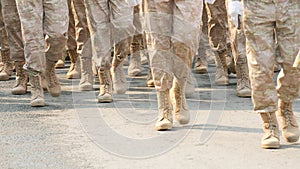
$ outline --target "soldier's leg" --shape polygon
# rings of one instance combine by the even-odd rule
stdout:
[[[198,51],[198,55],[195,56],[196,62],[194,66],[194,73],[199,74],[204,74],[208,73],[207,66],[206,56],[206,52],[207,48],[211,49],[210,48],[208,40],[208,36],[207,27],[208,18],[206,8],[203,8],[202,17],[202,24],[201,29],[202,33],[200,39]]]
[[[145,4],[145,15],[146,25],[145,29],[147,40],[147,48],[149,53],[150,63],[151,68],[155,87],[157,91],[158,107],[159,111],[158,116],[158,120],[155,126],[157,130],[166,130],[172,128],[173,122],[169,94],[169,90],[171,89],[173,81],[172,58],[173,56],[171,50],[172,21],[172,9],[173,1],[167,1],[157,2],[159,1],[146,0],[144,6]]]
[[[273,36],[274,32],[275,18],[273,17],[275,12],[275,5],[271,1],[267,3],[259,1],[244,1],[244,24],[246,39],[246,46],[250,80],[252,89],[252,99],[254,106],[254,111],[260,114],[264,124],[264,134],[261,145],[264,148],[280,148],[279,139],[279,130],[275,112],[277,109],[277,94],[273,80],[274,73],[273,69],[275,62],[275,53],[274,46],[275,42]]]
[[[46,36],[46,43],[47,47],[46,54],[46,68],[45,77],[47,82],[49,93],[50,91],[51,96],[56,97],[60,96],[61,92],[61,87],[55,71],[55,64],[64,53],[67,40],[67,34],[69,21],[67,1],[61,0],[44,0],[44,33]]]
[[[98,75],[100,80],[100,92],[98,96],[98,102],[112,102],[113,98],[112,97],[112,85],[110,71],[110,58],[112,45],[111,40],[111,34],[109,12],[108,0],[85,0],[85,4],[86,8],[89,27],[91,38],[92,52],[93,58],[97,67],[98,71]]]
[[[13,61],[11,60],[10,51],[6,29],[4,25],[4,20],[2,14],[2,5],[0,2],[0,40],[1,50],[0,48],[1,56],[1,62],[2,66],[0,66],[0,81],[4,81],[9,80],[9,79],[13,72]]]
[[[174,16],[173,21],[173,35],[172,39],[173,57],[174,65],[173,70],[175,77],[174,83],[173,87],[171,91],[171,96],[173,96],[173,105],[176,119],[182,124],[185,124],[189,122],[189,113],[186,101],[185,90],[186,85],[191,73],[191,67],[193,58],[199,46],[200,32],[201,28],[200,27],[202,21],[202,17],[203,1],[188,1],[175,0],[173,11]]]
[[[217,0],[212,4],[207,4],[206,2],[206,8],[208,16],[208,34],[211,47],[217,54],[215,58],[216,68],[216,74],[215,83],[218,85],[227,85],[229,84],[228,75],[228,71],[226,61],[226,55],[228,55],[227,42],[226,43],[227,37],[227,14],[224,0]]]
[[[78,58],[74,60],[75,64],[73,73],[76,74],[81,72],[81,78],[79,86],[79,89],[83,91],[86,90],[92,90],[93,88],[93,83],[92,62],[92,53],[91,42],[90,33],[88,28],[86,8],[85,7],[84,0],[72,0],[73,10],[75,21],[76,38],[77,46],[77,50]]]
[[[12,94],[25,94],[27,90],[28,74],[24,71],[23,66],[25,63],[24,48],[22,40],[21,24],[15,0],[1,0],[3,13],[3,18],[7,32],[8,38],[8,42],[10,47],[11,58],[14,62],[16,71],[16,82],[14,87],[12,90]]]
[[[244,33],[242,22],[242,18],[241,17],[239,21],[240,25],[239,28],[234,24],[230,17],[228,17],[229,33],[230,35],[231,47],[234,60],[237,77],[237,95],[240,97],[251,97],[251,89],[249,76],[249,72],[247,63],[246,50],[246,39]]]
[[[35,107],[36,106],[44,106],[44,97],[43,90],[41,84],[41,75],[45,70],[45,42],[43,28],[43,14],[44,16],[43,7],[43,2],[39,0],[28,1],[16,0],[17,7],[20,19],[21,25],[24,48],[25,58],[26,62],[23,68],[28,72],[31,85],[31,106]]]
[[[126,81],[124,72],[123,71],[123,60],[127,57],[130,52],[130,44],[135,31],[133,23],[133,8],[131,7],[125,2],[121,0],[117,0],[113,1],[110,1],[110,6],[112,30],[112,35],[113,33],[112,39],[114,43],[115,49],[113,63],[111,70],[113,75],[114,87],[115,88],[117,93],[125,93],[127,89]]]
[[[134,9],[134,15],[133,22],[136,29],[135,35],[134,36],[130,45],[130,63],[128,69],[128,75],[131,76],[136,76],[140,75],[142,71],[141,62],[141,53],[143,49],[141,49],[143,38],[143,34],[141,22],[140,17],[140,6],[135,6]]]
[[[300,11],[298,2],[290,1],[290,3],[277,2],[279,7],[280,5],[282,9],[288,9],[288,11],[284,13],[276,25],[277,36],[278,40],[278,45],[280,53],[282,60],[281,64],[282,68],[278,76],[277,83],[277,88],[279,99],[278,118],[280,119],[281,125],[282,130],[284,138],[289,142],[295,142],[299,140],[299,131],[298,124],[292,109],[294,100],[298,97],[299,92],[300,76],[300,71],[296,68],[292,66],[297,55],[299,51],[299,47],[300,39],[299,35],[300,33]]]
[[[68,38],[66,47],[67,55],[69,56],[71,63],[69,70],[66,76],[69,79],[75,78],[77,79],[79,75],[79,73],[78,72],[74,74],[73,74],[72,70],[73,71],[75,67],[75,63],[78,57],[77,51],[76,34],[75,25],[74,6],[73,0],[67,0],[68,4],[69,17],[68,32]],[[56,65],[59,63],[58,61]],[[64,55],[63,58],[65,57]]]

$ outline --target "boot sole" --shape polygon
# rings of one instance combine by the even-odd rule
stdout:
[[[164,131],[172,129],[172,126],[158,126],[154,128],[158,131]]]
[[[251,94],[247,93],[238,93],[237,95],[238,97],[247,98],[251,97]]]
[[[280,148],[280,144],[274,144],[272,145],[262,145],[262,148],[267,149],[279,149]]]
[[[44,100],[41,100],[37,101],[31,102],[31,107],[44,107],[45,105],[45,104]]]
[[[105,100],[101,99],[102,100],[98,99],[98,103],[110,103],[114,100],[110,99],[103,99]]]
[[[215,82],[216,85],[221,86],[228,86],[229,84],[229,82]]]
[[[197,74],[208,74],[208,71],[206,70],[194,70],[194,73]]]
[[[286,138],[285,139],[286,141],[290,143],[293,143],[298,141],[299,140],[299,136],[294,136]]]
[[[80,75],[66,75],[66,78],[69,79],[80,79],[81,78]]]
[[[12,91],[12,94],[15,95],[23,95],[27,93],[27,91]]]
[[[128,76],[140,76],[141,74],[141,70],[134,70],[129,73],[128,72]]]

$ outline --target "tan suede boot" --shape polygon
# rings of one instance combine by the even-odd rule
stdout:
[[[228,72],[228,70],[226,60],[226,53],[228,52],[224,51],[221,51],[223,52],[218,52],[218,56],[215,56],[216,71],[215,80],[215,84],[218,85],[229,85]]]
[[[64,68],[65,66],[65,62],[66,54],[68,53],[64,53],[64,55],[60,57],[60,59],[56,62],[55,67],[56,68]]]
[[[185,96],[188,98],[192,98],[195,92],[195,87],[194,80],[191,73],[189,73],[186,83],[185,92]]]
[[[69,50],[67,51],[69,58],[70,56],[71,64],[71,65],[68,72],[67,71],[66,78],[69,79],[79,79],[80,77],[80,61],[78,59],[78,55],[76,50]]]
[[[240,97],[251,97],[251,89],[249,75],[247,62],[243,63],[237,63],[236,65],[237,83],[237,95]]]
[[[126,83],[126,79],[123,67],[124,60],[123,57],[119,56],[115,56],[112,63],[111,72],[113,84],[114,91],[118,94],[122,94],[126,93],[128,87]]]
[[[154,87],[154,82],[151,70],[152,69],[148,68],[148,72],[147,79],[146,83],[148,87]]]
[[[201,59],[198,55],[196,61],[194,68],[194,73],[199,74],[206,74],[208,73],[208,69],[206,64],[204,64],[204,61],[203,63]]]
[[[112,92],[112,84],[110,72],[109,70],[100,70],[99,68],[98,73],[98,74],[100,82],[100,92],[98,96],[98,102],[101,103],[109,103],[113,101]]]
[[[27,70],[29,76],[29,80],[31,85],[31,103],[30,103],[32,107],[41,107],[45,105],[44,94],[43,87],[42,89],[41,82],[41,73],[31,70]]]
[[[135,52],[137,53],[132,53],[130,57],[130,61],[128,69],[128,75],[131,76],[137,76],[141,75],[142,70],[141,63],[141,57],[139,53],[140,52]]]
[[[186,87],[186,83],[188,82],[182,81],[180,82],[176,80],[173,81],[173,86],[170,92],[175,116],[176,120],[181,124],[185,124],[189,123],[190,117],[190,115],[186,101],[185,93],[184,92]]]
[[[54,97],[59,97],[61,94],[61,88],[59,80],[56,75],[55,66],[56,62],[50,61],[51,60],[46,60],[46,64],[45,79],[47,83],[47,88],[50,93],[51,96]]]
[[[14,67],[13,64],[13,60],[12,62],[10,58],[10,54],[9,50],[5,50],[7,51],[1,51],[2,60],[3,66],[0,67],[0,81],[5,81],[9,80],[9,79],[11,76],[13,72]]]
[[[264,135],[262,139],[261,144],[262,148],[268,149],[279,148],[280,148],[279,135],[279,129],[277,119],[275,113],[276,112],[270,112],[266,113],[260,113],[262,119],[264,123]]]
[[[279,100],[279,107],[277,113],[278,118],[280,122],[283,135],[287,142],[297,142],[299,139],[299,131],[298,124],[296,120],[295,116],[293,112],[292,105],[294,103],[290,102],[289,103],[283,102],[280,98]]]
[[[12,92],[13,95],[22,95],[26,93],[27,91],[28,76],[27,72],[23,69],[23,65],[25,64],[25,61],[15,61],[14,64],[15,64],[16,74],[16,83],[14,87],[11,92]]]
[[[130,50],[130,61],[128,69],[128,75],[131,76],[139,76],[141,74],[142,70],[141,64],[140,47],[140,41],[142,37],[142,35],[135,35],[132,42],[131,41]]]
[[[93,90],[93,70],[92,66],[93,66],[91,58],[80,58],[81,66],[81,77],[79,85],[79,90],[82,91],[89,91]]]
[[[169,90],[165,90],[167,91],[157,91],[158,105],[158,112],[159,110],[158,120],[155,125],[156,130],[159,131],[171,129],[173,125],[173,118],[172,116],[169,92]]]

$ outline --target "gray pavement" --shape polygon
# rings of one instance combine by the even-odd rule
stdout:
[[[172,131],[160,132],[153,130],[157,114],[157,107],[155,89],[145,87],[146,69],[141,77],[131,78],[127,77],[129,89],[125,95],[114,95],[114,103],[96,104],[96,97],[99,89],[97,80],[95,86],[95,91],[89,92],[77,92],[77,86],[80,80],[69,80],[65,79],[66,68],[57,70],[63,89],[62,96],[58,98],[53,98],[46,92],[46,106],[41,108],[31,108],[29,104],[30,100],[30,93],[20,96],[14,96],[10,94],[10,89],[14,84],[14,80],[0,83],[0,168],[6,169],[10,168],[15,169],[33,168],[42,169],[73,169],[124,168],[128,169],[143,168],[159,169],[166,168],[237,169],[241,168],[254,169],[277,169],[281,168],[298,169],[300,165],[299,143],[291,144],[287,143],[281,138],[282,149],[274,150],[267,150],[259,148],[262,134],[262,123],[259,116],[252,111],[251,98],[237,98],[235,89],[236,81],[235,77],[230,78],[230,86],[224,87],[213,86],[215,67],[209,66],[209,75],[193,75],[196,86],[194,97],[187,99],[192,116],[191,123],[183,127],[176,122]],[[300,100],[298,99],[294,105],[297,118],[300,122]]]

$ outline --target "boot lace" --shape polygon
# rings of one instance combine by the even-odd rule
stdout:
[[[298,126],[294,124],[294,119],[293,114],[290,103],[284,103],[287,105],[284,105],[284,107],[282,111],[283,111],[283,115],[285,120],[286,126]]]

